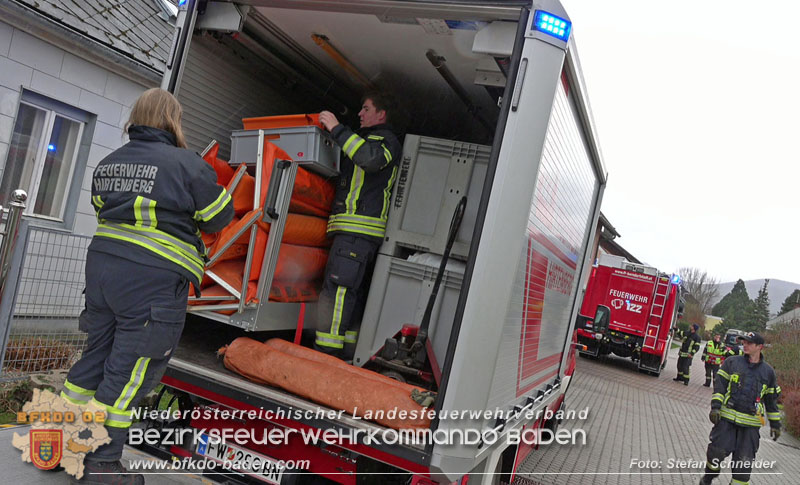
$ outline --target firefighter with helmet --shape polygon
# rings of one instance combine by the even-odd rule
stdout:
[[[744,341],[744,355],[733,356],[726,359],[715,377],[709,419],[714,425],[710,434],[710,442],[708,446],[705,474],[700,481],[700,485],[709,485],[720,473],[721,463],[729,454],[733,454],[731,465],[732,477],[731,484],[748,484],[753,462],[759,446],[760,428],[768,420],[770,427],[770,436],[776,442],[781,433],[781,415],[777,404],[781,390],[777,383],[774,369],[765,361],[761,352],[764,346],[764,338],[757,333],[750,332],[738,338]]]
[[[721,334],[715,334],[712,340],[708,341],[701,358],[705,365],[706,380],[704,384],[705,387],[710,387],[712,381],[723,362],[724,362],[726,354],[725,346],[721,341]]]
[[[689,333],[685,338],[679,352],[679,357],[677,365],[678,374],[674,381],[682,382],[688,386],[690,377],[690,370],[693,357],[700,349],[701,345],[699,336],[697,332],[699,329],[699,325],[695,323],[690,326]]]

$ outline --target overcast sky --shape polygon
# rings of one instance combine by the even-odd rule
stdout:
[[[668,272],[684,266],[699,267],[722,282],[743,279],[775,278],[800,283],[800,72],[800,0],[748,2],[733,0],[656,1],[626,0],[562,0],[570,16],[609,179],[601,210],[622,236],[617,241],[641,260]]]

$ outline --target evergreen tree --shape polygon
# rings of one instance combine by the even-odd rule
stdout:
[[[755,331],[762,331],[766,329],[766,324],[769,319],[769,304],[770,304],[767,287],[768,287],[769,279],[765,279],[764,284],[759,291],[757,296],[753,303],[751,310],[750,324],[755,327]]]
[[[750,301],[750,299],[743,280],[739,279],[729,293],[722,298],[712,309],[712,315],[721,316],[724,318],[728,311],[733,306],[742,306],[744,301]]]
[[[712,314],[723,317],[723,324],[725,329],[737,329],[745,331],[757,331],[756,326],[752,324],[754,302],[749,297],[743,280],[739,279],[735,284],[731,291],[720,300],[712,309]]]
[[[796,289],[787,297],[783,303],[781,308],[777,314],[781,315],[788,312],[800,306],[800,289]]]

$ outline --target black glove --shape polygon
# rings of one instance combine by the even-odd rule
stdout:
[[[705,362],[706,360],[706,355],[702,355],[701,357],[701,361]]]
[[[770,430],[770,437],[774,440],[772,441],[777,441],[781,434],[781,429],[776,427],[772,427]]]
[[[709,414],[709,418],[711,422],[715,425],[720,421],[720,410],[718,409],[712,409]]]

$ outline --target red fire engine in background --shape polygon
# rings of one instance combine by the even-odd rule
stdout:
[[[622,357],[629,357],[638,362],[639,370],[658,376],[665,365],[673,334],[671,330],[683,310],[681,295],[680,277],[659,272],[656,268],[630,262],[619,256],[601,255],[597,263],[592,269],[576,324],[578,343],[584,346],[580,352],[584,356],[595,357],[612,353]]]

